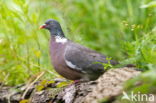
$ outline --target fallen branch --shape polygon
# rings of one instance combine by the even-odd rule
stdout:
[[[125,67],[125,68],[112,69],[103,74],[98,80],[94,81],[87,82],[74,84],[73,85],[62,88],[57,88],[56,86],[61,82],[57,81],[51,82],[47,81],[47,83],[43,89],[39,91],[35,88],[43,81],[38,81],[39,79],[44,73],[41,73],[28,87],[23,90],[22,89],[25,85],[18,86],[14,87],[2,87],[0,91],[0,103],[8,103],[8,96],[10,95],[10,99],[9,101],[12,103],[18,103],[23,100],[27,100],[28,102],[35,103],[81,103],[97,103],[97,101],[104,99],[102,98],[106,98],[109,100],[113,100],[114,98],[115,97],[121,94],[123,89],[123,85],[122,84],[126,81],[140,74],[141,73],[133,68],[129,68]],[[22,91],[15,91],[15,89],[17,90],[17,89]]]

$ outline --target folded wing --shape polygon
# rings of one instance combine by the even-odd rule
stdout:
[[[105,56],[99,53],[97,53],[97,52],[87,48],[75,43],[71,42],[70,41],[65,50],[64,58],[66,63],[69,68],[76,70],[83,73],[89,74],[93,74],[98,76],[99,75],[103,73],[104,72],[104,68],[102,64],[103,63],[108,63],[108,61],[107,61]],[[110,63],[114,65],[118,63],[114,61],[110,61]]]

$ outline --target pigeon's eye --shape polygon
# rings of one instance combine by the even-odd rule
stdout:
[[[45,23],[47,25],[50,23]]]

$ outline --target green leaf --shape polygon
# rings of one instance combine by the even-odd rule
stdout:
[[[147,4],[142,5],[140,8],[147,8],[156,7],[156,1],[153,1]]]

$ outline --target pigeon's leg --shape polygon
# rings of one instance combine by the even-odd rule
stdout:
[[[73,85],[77,84],[81,82],[80,80],[75,80],[70,84],[67,86],[70,87]]]
[[[81,82],[81,80],[74,80],[74,83],[72,84],[76,84]]]

